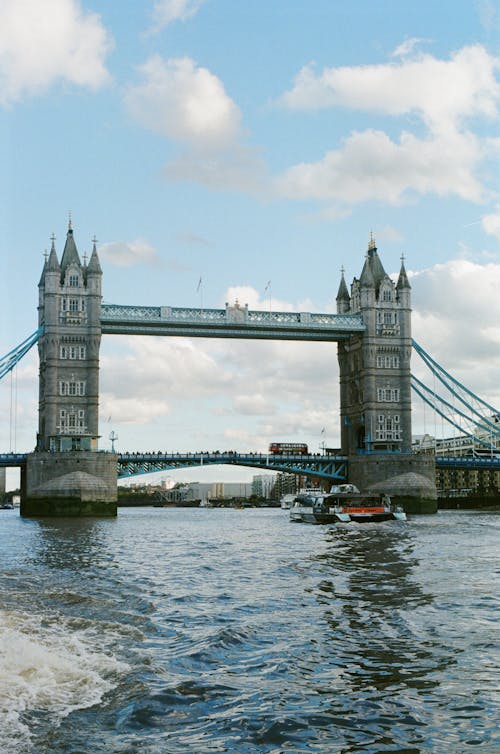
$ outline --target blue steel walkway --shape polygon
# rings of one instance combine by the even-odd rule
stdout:
[[[340,481],[347,480],[347,457],[322,455],[278,455],[255,453],[238,453],[231,451],[220,451],[195,453],[133,452],[117,454],[118,479],[133,476],[183,468],[228,464],[236,466],[243,466],[265,470],[289,473]],[[1,453],[0,458],[0,468],[13,467],[25,467],[28,453]]]

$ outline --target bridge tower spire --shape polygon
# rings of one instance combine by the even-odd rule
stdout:
[[[349,479],[363,490],[376,483],[386,481],[387,477],[416,472],[423,477],[423,487],[428,478],[433,486],[433,470],[422,460],[417,470],[419,462],[412,456],[411,397],[411,381],[410,362],[412,347],[411,324],[411,290],[403,260],[396,285],[385,271],[379,256],[374,237],[371,233],[361,277],[352,281],[350,301],[346,296],[341,282],[337,303],[337,313],[361,314],[366,330],[338,343],[338,356],[340,376],[341,432],[342,452],[349,457]],[[430,494],[435,497],[435,486]]]

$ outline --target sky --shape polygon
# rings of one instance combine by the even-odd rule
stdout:
[[[0,356],[8,352],[37,328],[37,287],[52,232],[61,257],[70,213],[80,257],[89,252],[94,233],[103,270],[103,299],[105,303],[220,308],[236,300],[252,309],[333,312],[342,267],[348,284],[360,274],[371,232],[387,273],[397,276],[403,255],[412,288],[413,338],[453,375],[494,406],[500,406],[500,186],[499,79],[500,5],[490,0],[352,1],[312,0],[52,0],[0,0]],[[101,448],[109,450],[111,430],[117,434],[116,450],[265,450],[271,441],[302,441],[316,452],[322,443],[336,448],[340,433],[336,344],[103,336],[100,379]],[[35,348],[0,385],[0,450],[33,450],[37,424],[38,358]],[[450,435],[414,401],[413,432]],[[228,479],[246,480],[252,474],[242,469],[226,473]],[[419,377],[425,373],[415,354],[412,369]],[[202,481],[199,470],[181,476]]]

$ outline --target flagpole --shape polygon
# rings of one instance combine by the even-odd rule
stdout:
[[[200,276],[197,288],[197,293],[199,290],[200,294],[200,314],[203,310],[203,284],[202,277]]]
[[[264,295],[269,289],[269,308],[270,314],[272,310],[271,287],[271,281],[269,280],[264,290]]]

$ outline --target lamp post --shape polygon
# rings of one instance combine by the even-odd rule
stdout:
[[[118,438],[118,435],[112,430],[109,436],[109,438],[111,441],[111,452],[113,453],[115,452],[115,448],[114,443]]]

